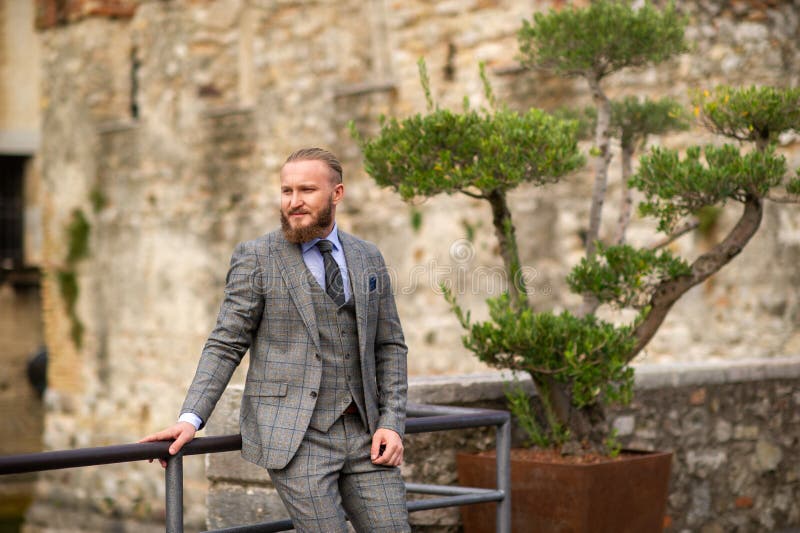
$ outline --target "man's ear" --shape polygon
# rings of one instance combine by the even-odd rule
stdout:
[[[340,183],[335,185],[332,195],[332,200],[334,204],[338,204],[344,196],[344,185]]]

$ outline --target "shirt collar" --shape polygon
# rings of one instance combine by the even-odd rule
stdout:
[[[341,249],[341,245],[339,240],[338,233],[337,223],[334,223],[334,226],[332,230],[324,239],[328,240],[333,244],[333,249],[337,251]],[[318,241],[323,240],[320,238],[316,238],[309,241],[301,244],[302,252],[305,253],[315,246]]]

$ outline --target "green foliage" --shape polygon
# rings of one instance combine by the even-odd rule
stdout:
[[[84,327],[77,314],[76,307],[79,293],[79,289],[75,267],[76,263],[89,256],[89,239],[91,227],[88,220],[81,209],[74,209],[70,222],[66,227],[67,245],[66,268],[57,271],[57,280],[61,295],[66,307],[66,311],[71,323],[71,337],[76,346],[80,349],[82,342]]]
[[[636,10],[627,2],[601,0],[591,3],[585,8],[566,8],[559,11],[551,10],[547,13],[537,13],[533,15],[533,23],[526,20],[518,33],[523,65],[553,69],[560,74],[590,76],[598,80],[625,67],[658,63],[687,50],[684,35],[686,19],[680,16],[672,3],[662,10],[656,9],[649,3]]]
[[[670,98],[664,98],[654,101],[646,98],[642,100],[638,98],[629,96],[619,101],[612,101],[611,130],[613,136],[620,139],[623,147],[634,148],[639,144],[644,143],[648,135],[662,134],[670,131],[687,130],[690,124],[690,118],[678,102]]]
[[[67,227],[68,250],[66,259],[68,263],[74,263],[88,256],[89,250],[89,236],[91,227],[83,211],[79,209],[74,209],[71,220]]]
[[[797,171],[797,176],[791,179],[786,185],[786,189],[789,194],[796,195],[800,195],[800,168]]]
[[[481,225],[480,220],[476,223],[472,223],[466,219],[462,219],[461,224],[465,231],[465,239],[471,243],[475,242],[476,231]]]
[[[66,270],[59,270],[57,273],[57,278],[61,296],[67,304],[68,308],[74,308],[79,292],[79,288],[76,275],[74,272]]]
[[[505,384],[504,391],[511,412],[516,418],[520,427],[528,437],[527,445],[533,445],[544,448],[549,447],[551,443],[547,430],[543,429],[541,425],[538,421],[531,404],[531,398],[528,392],[523,388],[515,374],[513,384]]]
[[[578,294],[590,293],[596,296],[600,302],[613,304],[620,307],[631,307],[641,310],[648,305],[653,291],[661,281],[691,274],[691,269],[688,263],[674,256],[667,250],[658,251],[646,249],[637,249],[627,245],[608,246],[598,243],[597,253],[591,258],[583,258],[567,277],[567,281],[572,291]]]
[[[467,100],[461,113],[435,107],[431,99],[429,82],[424,61],[420,60],[420,79],[429,107],[427,115],[418,114],[402,120],[381,118],[381,131],[375,139],[367,140],[360,136],[351,121],[351,134],[361,146],[366,172],[381,186],[394,188],[405,201],[417,196],[428,197],[441,193],[475,191],[484,196],[494,191],[506,191],[526,182],[541,184],[551,182],[584,164],[585,160],[578,150],[576,136],[577,122],[559,120],[541,110],[533,109],[523,114],[504,108],[493,110],[470,110]],[[496,105],[484,68],[481,73],[487,98]]]
[[[410,212],[410,221],[412,228],[415,233],[419,232],[422,226],[423,218],[422,212],[416,207],[412,206]]]
[[[391,119],[382,123],[380,134],[373,140],[361,141],[365,170],[381,186],[394,188],[406,201],[417,196],[429,197],[443,192],[449,194],[464,190],[476,189],[484,194],[494,190],[510,190],[524,182],[547,183],[583,165],[584,159],[578,150],[575,134],[577,123],[560,121],[535,108],[522,115],[507,109],[490,112],[469,110],[459,113],[444,109],[438,109],[426,115],[418,114],[403,120]]]
[[[464,345],[482,361],[494,367],[528,372],[538,385],[545,375],[570,387],[572,401],[577,408],[594,404],[603,396],[607,401],[629,402],[632,391],[632,371],[627,365],[627,356],[634,344],[629,326],[617,326],[604,322],[593,315],[579,318],[566,311],[558,315],[550,312],[535,313],[529,308],[520,310],[511,305],[508,295],[487,300],[490,316],[488,321],[471,323],[469,313],[462,310],[451,293],[445,289],[445,297],[468,334],[462,338]]]
[[[567,121],[575,121],[579,124],[575,135],[580,139],[585,140],[589,140],[593,138],[597,120],[597,109],[593,106],[587,106],[581,109],[567,106],[561,106],[552,111],[552,116],[560,120]]]
[[[793,130],[800,130],[800,88],[755,87],[735,88],[727,86],[718,86],[712,91],[696,91],[692,98],[696,113],[710,130],[716,133],[739,140],[750,141],[774,142],[782,132]]]
[[[430,79],[427,73],[427,69],[426,64],[423,58],[419,58],[418,63],[418,67],[421,85],[427,104],[427,109],[429,112],[434,110],[435,106],[430,87]]]
[[[611,135],[620,140],[623,146],[636,147],[635,145],[644,142],[648,135],[662,134],[671,131],[680,131],[687,130],[690,125],[690,116],[676,100],[669,98],[664,98],[654,101],[647,98],[641,100],[635,97],[630,96],[620,100],[611,101]],[[591,105],[581,109],[570,107],[559,107],[552,112],[553,117],[563,120],[572,120],[578,122],[577,136],[581,139],[593,139],[597,118],[597,109]]]
[[[706,206],[699,209],[695,214],[698,221],[697,231],[704,237],[710,237],[713,233],[718,224],[723,212],[723,208],[716,206]]]
[[[612,429],[611,431],[605,440],[604,444],[606,449],[607,454],[612,458],[616,458],[620,453],[622,449],[622,445],[618,437],[618,433],[616,429]]]
[[[487,101],[492,109],[496,109],[498,106],[490,81],[489,81],[484,62],[480,62],[479,67],[479,72],[480,76],[484,89],[484,96],[486,97]]]
[[[89,198],[94,213],[98,213],[108,205],[108,199],[104,192],[99,186],[96,186],[90,191]]]
[[[71,269],[66,269],[57,271],[57,281],[60,293],[65,304],[67,315],[71,322],[70,332],[74,345],[81,348],[84,329],[82,322],[77,315],[76,306],[79,293],[79,288],[75,271]]]
[[[786,171],[785,157],[776,155],[772,148],[741,155],[739,149],[731,145],[716,147],[708,145],[702,150],[707,166],[701,162],[701,148],[690,147],[682,160],[677,151],[654,146],[649,155],[641,157],[639,171],[630,181],[630,185],[642,191],[647,199],[640,206],[640,212],[644,215],[651,215],[659,219],[659,230],[668,232],[681,217],[694,213],[702,207],[722,203],[730,199],[743,202],[749,193],[763,198],[771,188],[780,184]]]
[[[527,436],[527,445],[533,445],[543,448],[548,448],[562,445],[571,438],[571,431],[558,420],[548,399],[547,385],[542,382],[537,383],[537,389],[540,393],[536,396],[543,408],[543,412],[541,416],[532,408],[532,398],[520,383],[515,371],[513,383],[504,385],[504,391],[511,413],[517,420],[519,426]]]

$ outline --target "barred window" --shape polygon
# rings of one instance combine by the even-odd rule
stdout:
[[[23,262],[24,202],[24,174],[27,157],[19,156],[0,156],[0,268],[9,270],[21,267]]]

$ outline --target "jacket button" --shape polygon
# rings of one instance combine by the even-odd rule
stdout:
[[[312,391],[311,390],[310,395],[312,398],[316,398],[317,397],[317,393],[316,391]]]
[[[317,353],[316,355],[315,353],[315,357],[317,360],[321,360],[321,357],[319,353]]]
[[[350,354],[348,353],[346,353],[345,358],[348,359],[350,358]]]

